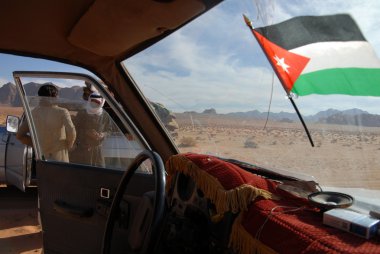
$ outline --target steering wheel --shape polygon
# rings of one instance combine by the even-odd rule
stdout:
[[[148,231],[146,234],[146,239],[148,239],[148,248],[145,249],[146,254],[152,252],[153,247],[158,235],[160,226],[164,215],[165,195],[165,169],[161,157],[155,152],[148,150],[144,150],[136,157],[128,168],[124,173],[118,187],[113,200],[106,224],[102,247],[102,254],[109,254],[111,249],[111,244],[112,234],[118,213],[121,200],[132,177],[143,162],[148,159],[151,160],[153,172],[155,176],[155,195],[152,218],[150,222]]]

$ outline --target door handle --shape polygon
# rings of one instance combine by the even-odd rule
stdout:
[[[93,215],[94,211],[94,209],[92,208],[86,208],[73,205],[67,203],[61,200],[57,200],[54,202],[53,209],[60,213],[71,216],[80,217],[90,217]]]

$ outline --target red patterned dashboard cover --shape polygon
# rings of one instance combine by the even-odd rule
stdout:
[[[364,239],[346,232],[322,224],[322,213],[316,208],[310,205],[306,199],[297,198],[277,188],[280,183],[249,172],[236,165],[212,156],[188,153],[172,156],[166,163],[167,170],[170,176],[179,171],[193,178],[197,185],[211,201],[215,203],[220,214],[228,210],[239,214],[234,224],[230,238],[230,246],[240,253],[355,253],[359,254],[372,253],[380,253],[380,240],[378,236],[369,240]]]

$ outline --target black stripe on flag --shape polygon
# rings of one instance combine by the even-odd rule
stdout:
[[[337,14],[339,15],[317,16],[301,16],[290,19],[281,23],[265,27],[258,28],[254,29],[272,42],[285,49],[288,50],[309,44],[319,42],[342,41],[366,41],[362,33],[354,20],[347,14]]]

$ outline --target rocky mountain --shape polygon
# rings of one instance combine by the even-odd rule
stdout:
[[[209,108],[211,109],[207,109],[203,111],[203,114],[217,114],[216,110],[213,108]]]
[[[357,125],[373,127],[380,127],[380,115],[370,114],[367,112],[356,108],[342,111],[334,109],[330,109],[313,114],[315,115],[303,116],[306,122],[311,122],[332,124],[353,125]],[[221,115],[236,118],[245,118],[266,119],[268,116],[267,112],[262,112],[255,110],[244,112],[236,112],[225,114],[218,114],[214,108],[204,109],[203,113],[191,112],[183,112],[189,114],[201,114],[214,115],[216,116]],[[8,83],[0,87],[0,104],[16,106],[21,106],[21,101],[17,93],[15,84]],[[296,113],[282,112],[270,112],[269,119],[272,120],[289,123],[299,121],[298,117]],[[82,97],[82,89],[79,87],[73,87],[69,88],[60,88],[59,96],[62,98],[76,99]],[[26,94],[37,94],[38,89],[43,84],[31,82],[24,85]]]
[[[15,100],[17,93],[15,85],[9,82],[9,83],[4,84],[1,88],[0,86],[0,104],[2,104],[11,105],[14,100]]]
[[[353,116],[363,114],[367,114],[369,113],[360,109],[354,108],[353,109],[349,109],[347,110],[341,111],[334,109],[330,109],[323,111],[321,111],[314,115],[308,116],[305,117],[306,120],[314,122],[325,122],[324,119],[328,118],[337,114],[343,113],[341,114],[348,116]]]
[[[371,114],[367,113],[361,113],[353,115],[346,114],[343,112],[339,112],[335,114],[319,120],[319,122],[324,123],[332,124],[351,125],[363,126],[372,127],[380,127],[380,116],[378,115]]]
[[[341,111],[334,109],[330,109],[316,113],[316,114],[307,116],[303,116],[305,121],[309,122],[322,123],[332,124],[351,125],[358,125],[370,127],[380,127],[380,115],[371,114],[366,111],[360,109],[354,108],[347,110]],[[262,120],[267,118],[267,112],[261,112],[257,110],[251,110],[253,111],[241,112],[237,112],[225,114],[225,116],[236,118],[253,118]],[[269,119],[281,122],[289,123],[299,121],[298,117],[296,113],[282,112],[275,113],[270,111]],[[206,110],[202,113],[195,113],[200,114],[210,113],[209,110]],[[212,114],[217,114],[216,111]]]
[[[241,118],[249,118],[266,119],[267,117],[267,112],[261,112],[257,110],[252,110],[254,111],[241,112],[227,113],[229,114],[225,114],[230,117]],[[284,120],[289,121],[294,121],[298,119],[297,115],[295,113],[283,112],[274,113],[276,112],[270,112],[269,117],[269,119],[280,121]]]
[[[37,94],[37,92],[41,84],[36,83],[32,82],[25,84],[24,88],[25,90],[26,95],[35,94]],[[22,103],[20,98],[18,94],[19,93],[17,93],[14,99],[11,103],[12,106],[22,106]],[[16,86],[13,84],[11,84],[15,87],[15,91],[16,90]]]
[[[16,86],[15,85],[11,83],[7,83],[0,87],[0,104],[7,105],[17,106],[21,106],[22,104],[21,100],[17,92]],[[59,88],[59,96],[62,98],[74,99],[75,98],[81,98],[83,92],[82,88],[78,87],[64,88]],[[29,95],[33,94],[33,95],[37,94],[38,90],[41,85],[47,84],[51,84],[53,83],[48,83],[40,84],[42,83],[29,82],[24,85],[24,88],[27,95]]]

